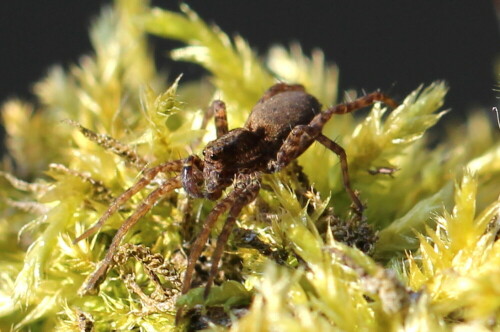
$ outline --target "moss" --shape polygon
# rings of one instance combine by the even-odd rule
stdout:
[[[186,257],[179,251],[197,232],[212,203],[188,198],[180,189],[153,208],[128,235],[98,295],[79,297],[76,292],[107,249],[112,236],[126,216],[139,205],[149,191],[140,192],[106,223],[99,234],[73,245],[72,240],[96,221],[113,199],[135,182],[143,167],[197,153],[216,135],[213,126],[205,122],[204,109],[215,95],[227,102],[231,128],[241,126],[263,91],[278,79],[302,84],[325,105],[335,104],[338,68],[325,62],[320,50],[305,56],[298,45],[273,47],[265,58],[258,57],[240,36],[231,39],[216,27],[207,25],[184,4],[179,12],[164,11],[139,0],[116,0],[113,7],[105,9],[92,26],[91,37],[95,52],[68,69],[53,68],[44,80],[36,84],[37,107],[18,100],[6,101],[1,112],[10,156],[4,159],[0,176],[2,199],[0,203],[0,264],[0,329],[40,331],[138,330],[161,331],[175,327],[175,308],[183,306],[188,318],[178,328],[248,331],[275,330],[450,330],[455,328],[498,329],[500,316],[499,225],[500,142],[498,130],[483,113],[472,115],[462,126],[447,128],[444,136],[432,149],[428,147],[427,130],[446,114],[442,109],[447,88],[442,81],[416,88],[394,111],[376,104],[366,117],[338,116],[323,131],[346,148],[353,184],[367,205],[366,220],[355,222],[349,208],[349,198],[343,189],[337,157],[314,145],[291,167],[280,173],[265,176],[258,199],[242,211],[218,281],[206,302],[199,287],[179,297],[180,279]],[[166,82],[156,68],[146,40],[148,33],[185,42],[187,46],[171,52],[173,59],[198,63],[210,71],[210,80]],[[198,283],[204,282],[203,264],[197,272]],[[391,170],[391,175],[376,173],[377,169]],[[214,246],[206,246],[207,257]]]

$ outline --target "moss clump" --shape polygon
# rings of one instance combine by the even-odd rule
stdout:
[[[218,284],[205,302],[200,287],[179,298],[180,277],[186,262],[181,250],[196,234],[213,203],[189,198],[182,189],[173,193],[146,215],[127,237],[98,295],[79,297],[76,291],[103,255],[117,227],[150,191],[140,192],[103,226],[101,233],[75,245],[71,241],[96,221],[114,199],[135,181],[142,168],[198,152],[215,137],[213,125],[207,124],[204,110],[214,96],[227,102],[231,129],[242,125],[254,103],[276,78],[302,84],[325,105],[335,104],[337,68],[326,63],[320,50],[307,57],[296,44],[289,49],[275,46],[263,60],[257,57],[240,36],[232,40],[215,27],[208,26],[184,4],[179,14],[149,7],[144,0],[117,0],[112,8],[105,9],[90,31],[95,53],[69,69],[55,68],[35,87],[39,108],[15,99],[4,103],[2,113],[10,156],[4,159],[1,172],[0,229],[0,329],[40,331],[125,330],[163,331],[175,326],[175,310],[182,305],[188,316],[179,327],[250,331],[275,330],[449,330],[457,328],[492,330],[500,329],[500,271],[499,218],[500,148],[499,132],[483,114],[472,115],[463,126],[450,128],[434,148],[427,148],[426,131],[443,116],[442,106],[447,87],[441,82],[418,88],[390,113],[381,105],[375,105],[366,117],[339,116],[323,130],[346,148],[353,184],[367,205],[366,222],[355,224],[350,213],[348,195],[343,191],[338,159],[320,146],[314,146],[298,160],[301,167],[293,166],[278,174],[266,175],[257,201],[246,207],[238,220],[239,229],[229,243]],[[145,39],[148,33],[183,41],[188,45],[171,53],[174,59],[199,63],[211,72],[211,83],[176,80],[167,84],[156,69]],[[381,168],[398,170],[391,176],[372,172]],[[196,276],[203,282],[203,270],[210,261],[201,262]],[[270,67],[277,77],[272,77],[265,68]],[[213,245],[206,245],[207,258]]]

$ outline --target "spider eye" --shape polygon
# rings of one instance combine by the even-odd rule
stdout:
[[[216,160],[220,159],[219,156],[214,154],[213,151],[203,151],[202,153],[204,157],[204,158],[208,158],[208,159],[216,161]]]

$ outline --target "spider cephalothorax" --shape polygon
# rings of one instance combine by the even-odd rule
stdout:
[[[174,189],[182,187],[190,196],[214,200],[220,199],[207,217],[201,231],[191,248],[181,293],[186,293],[190,288],[195,265],[201,254],[204,246],[219,216],[227,211],[227,218],[218,239],[212,257],[212,266],[205,290],[205,296],[209,293],[225,245],[241,210],[255,199],[260,189],[260,177],[262,173],[271,173],[279,171],[302,154],[316,140],[339,156],[345,188],[354,203],[356,213],[361,215],[364,208],[359,198],[350,185],[346,155],[343,148],[322,134],[323,127],[334,114],[346,114],[380,100],[395,108],[396,102],[379,92],[372,93],[350,102],[332,107],[322,112],[320,103],[301,86],[278,83],[268,89],[253,109],[243,128],[228,130],[225,103],[215,100],[210,107],[215,117],[217,138],[205,146],[202,159],[195,155],[179,160],[171,161],[145,170],[141,179],[114,201],[96,224],[74,241],[76,242],[96,232],[106,219],[131,197],[151,182],[157,174],[167,172],[179,172],[180,174],[171,178],[152,191],[137,209],[123,224],[117,232],[104,258],[82,287],[79,293],[83,294],[96,292],[100,283],[104,278],[121,241],[129,229],[161,199]],[[232,185],[232,189],[225,197],[221,198],[224,189]]]

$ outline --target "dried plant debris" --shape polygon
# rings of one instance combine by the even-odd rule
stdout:
[[[175,301],[179,293],[181,285],[180,274],[170,262],[166,262],[160,254],[153,254],[150,249],[141,245],[136,245],[126,244],[121,246],[113,258],[115,265],[119,271],[120,278],[122,279],[130,292],[134,293],[139,297],[142,304],[141,314],[148,314],[165,311],[175,311]],[[128,266],[127,262],[132,259],[141,264],[144,272],[155,290],[150,294],[145,294],[141,287],[136,280],[136,275],[133,267]]]
[[[102,134],[98,134],[87,128],[83,126],[77,122],[72,120],[65,120],[64,122],[78,129],[85,137],[94,142],[103,148],[112,152],[119,156],[140,170],[146,166],[147,162],[141,157],[130,147],[122,143],[110,136]]]
[[[372,255],[378,238],[377,234],[372,225],[368,223],[366,219],[357,218],[352,216],[345,220],[340,219],[338,216],[335,216],[333,207],[329,207],[318,221],[317,227],[324,240],[326,240],[326,236],[331,235],[333,239],[347,245],[358,249],[368,255]]]
[[[18,100],[5,101],[1,113],[8,151],[0,170],[0,266],[0,331],[163,331],[167,330],[296,331],[385,331],[389,330],[442,331],[459,330],[492,331],[500,329],[500,248],[499,234],[500,132],[490,118],[491,110],[471,115],[462,125],[447,126],[444,98],[448,88],[442,81],[418,87],[394,109],[376,103],[364,117],[340,116],[323,128],[323,134],[345,148],[351,184],[365,207],[362,217],[353,213],[351,197],[345,192],[339,158],[316,143],[283,171],[261,177],[262,188],[254,202],[244,207],[236,220],[211,291],[205,298],[203,288],[211,270],[216,238],[223,226],[221,220],[215,222],[205,250],[196,264],[196,286],[181,296],[183,276],[192,244],[214,206],[209,200],[192,198],[181,188],[172,190],[132,227],[110,259],[108,276],[101,281],[99,294],[78,296],[78,290],[106,254],[118,227],[139,207],[149,193],[161,188],[172,174],[158,176],[119,207],[98,232],[75,244],[74,240],[101,217],[116,199],[151,169],[168,161],[198,154],[217,134],[206,111],[212,99],[225,100],[230,128],[242,127],[251,109],[267,89],[275,83],[301,84],[327,108],[339,103],[337,87],[338,67],[327,62],[319,49],[307,56],[297,44],[288,47],[276,46],[260,58],[240,36],[231,38],[215,26],[207,24],[184,3],[177,12],[150,7],[147,1],[117,0],[94,21],[90,31],[94,52],[68,68],[55,67],[35,87],[35,105]],[[174,60],[195,62],[208,70],[210,77],[189,83],[180,77],[167,83],[164,74],[156,69],[147,34],[180,41],[186,45],[169,53]],[[443,136],[429,148],[427,131],[439,120],[444,127]]]
[[[80,330],[80,332],[93,332],[94,330],[94,322],[92,316],[79,310],[78,311],[78,327]]]

